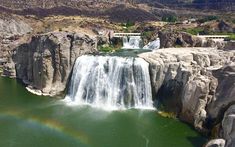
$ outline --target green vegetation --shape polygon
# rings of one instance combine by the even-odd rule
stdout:
[[[168,16],[163,16],[162,19],[162,21],[169,22],[176,22],[178,20],[177,16],[171,15],[166,15]]]
[[[98,50],[101,52],[105,52],[106,53],[118,51],[121,47],[122,46],[118,43],[114,45],[112,44],[105,44],[98,46]]]
[[[154,34],[156,32],[152,31],[147,31],[142,33],[142,37],[148,40],[150,40]]]
[[[232,22],[233,23],[235,24],[235,19],[233,19]]]
[[[126,21],[128,22],[124,25],[128,28],[129,28],[135,25],[135,23],[130,21]]]
[[[224,32],[218,32],[211,30],[210,30],[206,28],[188,28],[190,29],[182,30],[183,31],[184,31],[190,34],[195,35],[199,34],[202,35],[230,35],[229,39],[231,40],[235,40],[235,35],[234,33]]]
[[[200,28],[190,28],[185,31],[188,33],[194,35],[200,34],[204,33],[204,29]]]
[[[150,31],[145,31],[147,32],[143,32],[142,34],[144,37],[148,37],[152,35],[152,32]]]
[[[124,32],[127,33],[132,32],[132,27],[135,26],[135,22],[129,21],[125,22],[127,23],[123,23],[120,25],[124,28]]]
[[[175,48],[181,48],[183,46],[178,44],[177,44],[176,43]]]
[[[99,51],[104,52],[111,52],[115,49],[109,46],[99,46],[98,49]]]
[[[175,114],[172,112],[171,112],[157,111],[159,112],[157,113],[163,117],[170,118],[172,118],[176,119],[176,114]]]
[[[199,19],[199,22],[202,23],[203,23],[214,20],[218,20],[218,17],[216,16],[208,16],[202,19]]]
[[[235,40],[235,34],[231,34],[229,37],[230,40]]]

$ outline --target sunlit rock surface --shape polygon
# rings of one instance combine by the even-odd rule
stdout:
[[[76,58],[79,56],[84,54],[96,52],[96,41],[90,37],[86,35],[79,33],[54,32],[52,33],[45,34],[32,37],[31,42],[27,43],[21,45],[15,49],[12,58],[14,61],[8,64],[15,64],[16,78],[20,79],[32,89],[39,90],[44,94],[49,95],[55,95],[59,94],[65,90],[67,81],[71,71]],[[11,76],[10,74],[6,76]]]
[[[152,52],[140,54],[139,57],[143,58],[150,63],[150,73],[154,98],[164,106],[166,110],[176,113],[180,118],[194,125],[198,129],[202,131],[206,131],[208,127],[204,127],[207,120],[213,116],[218,117],[217,112],[218,110],[222,109],[223,104],[228,105],[232,101],[234,101],[234,90],[230,89],[234,86],[226,88],[221,86],[224,83],[216,75],[215,77],[213,73],[218,70],[225,66],[232,66],[235,60],[234,58],[235,52],[233,51],[225,51],[219,50],[212,48],[170,48],[166,49],[162,49]],[[226,89],[226,95],[230,96],[226,101],[215,103],[221,99],[226,99],[222,95],[223,91],[219,90],[220,87]],[[218,105],[212,109],[219,109],[216,111],[211,110],[209,105]],[[222,77],[224,74],[218,74]],[[230,80],[231,84],[233,82]]]

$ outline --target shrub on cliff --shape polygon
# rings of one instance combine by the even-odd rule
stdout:
[[[162,19],[162,21],[169,22],[176,22],[178,20],[177,16],[171,15],[166,15],[168,16],[163,16]]]

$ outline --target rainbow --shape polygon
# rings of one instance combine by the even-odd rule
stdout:
[[[89,139],[87,135],[85,133],[81,132],[78,131],[71,128],[66,127],[61,124],[57,121],[52,119],[42,119],[35,116],[28,116],[27,114],[27,117],[23,115],[22,111],[12,110],[7,110],[9,111],[0,112],[0,119],[3,118],[13,118],[21,121],[25,121],[28,123],[43,127],[47,129],[53,130],[54,131],[59,134],[61,134],[72,139],[79,144],[83,144],[85,146],[89,144]]]

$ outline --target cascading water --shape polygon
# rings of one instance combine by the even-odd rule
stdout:
[[[158,37],[157,39],[153,41],[148,43],[148,44],[143,47],[143,49],[147,49],[152,50],[161,48],[160,47],[160,40]]]
[[[85,55],[78,58],[75,63],[71,80],[68,94],[65,99],[65,101],[70,103],[77,104],[89,104],[93,106],[108,109],[140,108],[152,108],[152,96],[150,79],[149,70],[149,64],[144,60],[140,58],[126,57],[102,56],[95,56]]]
[[[126,49],[141,49],[142,47],[142,41],[141,36],[128,36],[130,37],[125,36],[124,38],[123,36],[123,47],[121,48]]]

